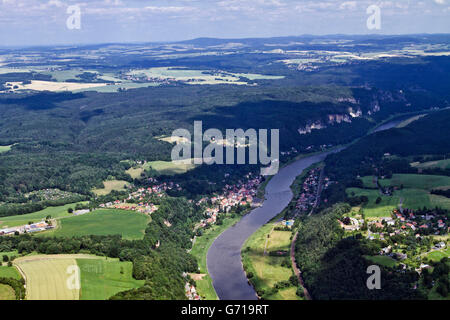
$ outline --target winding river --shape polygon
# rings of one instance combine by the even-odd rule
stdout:
[[[289,204],[293,197],[293,194],[290,188],[296,177],[301,174],[303,170],[315,163],[323,161],[329,154],[343,150],[343,148],[308,156],[300,159],[282,168],[269,182],[266,187],[265,194],[265,199],[262,206],[255,209],[245,216],[235,225],[229,228],[218,237],[211,246],[207,254],[207,265],[208,271],[212,279],[214,287],[219,298],[223,300],[256,300],[257,296],[252,286],[249,284],[241,262],[241,249],[246,239],[262,226],[278,214]],[[377,128],[372,132],[376,132],[389,129],[396,126],[406,118],[402,117],[385,123]]]

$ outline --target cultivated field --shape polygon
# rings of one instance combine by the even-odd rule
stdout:
[[[66,255],[36,255],[28,256],[16,259],[14,263],[21,271],[25,275],[27,290],[27,300],[104,300],[121,291],[127,290],[139,287],[143,285],[145,281],[136,280],[132,278],[132,266],[131,262],[121,262],[117,259],[111,259],[89,255],[82,254]],[[71,276],[75,275],[69,268],[74,266],[79,266],[79,288],[71,286],[76,283]],[[2,293],[2,288],[0,288],[0,297]]]
[[[114,235],[118,234],[127,239],[142,239],[144,235],[144,231],[148,223],[150,218],[144,214],[123,210],[101,209],[79,216],[75,216],[58,220],[60,224],[55,230],[49,231],[39,234],[39,236],[59,236],[68,237],[88,235]]]
[[[71,266],[77,266],[76,258],[87,257],[91,256],[77,255],[36,255],[16,259],[14,263],[25,276],[26,282],[26,298],[29,300],[79,300],[79,290],[74,286],[70,286],[72,283],[69,277],[74,274],[67,273]]]
[[[57,82],[36,80],[32,80],[30,84],[22,84],[22,82],[10,82],[13,91],[20,90],[48,91],[56,92],[67,91],[76,91],[90,89],[94,88],[103,87],[107,85],[106,83],[91,83],[61,82]],[[18,87],[13,89],[16,85]]]
[[[16,297],[14,289],[11,286],[3,284],[0,284],[0,301],[7,300],[16,300]]]
[[[135,280],[132,276],[132,262],[121,262],[117,259],[106,259],[100,258],[98,259],[76,259],[77,263],[80,268],[81,274],[81,283],[80,300],[105,300],[119,292],[124,291],[143,286],[145,282],[144,280]]]

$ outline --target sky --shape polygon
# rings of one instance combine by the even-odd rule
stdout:
[[[450,33],[450,0],[399,0],[387,1],[365,0],[346,1],[332,0],[0,0],[0,46],[21,46],[123,42],[152,42],[185,40],[201,37],[232,38],[290,36],[306,34],[320,35],[331,34],[399,34],[424,33]],[[373,23],[369,29],[367,21],[377,11],[367,11],[370,6],[379,8],[379,15],[375,17],[379,23],[375,29]]]

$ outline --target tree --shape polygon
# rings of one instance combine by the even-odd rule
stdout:
[[[68,208],[68,213],[71,213],[69,214],[73,213],[73,208]]]
[[[3,262],[8,262],[9,261],[9,257],[7,255],[3,255]]]

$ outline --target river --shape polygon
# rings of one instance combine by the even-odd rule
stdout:
[[[265,199],[261,207],[256,208],[246,215],[235,225],[229,228],[218,237],[211,246],[207,254],[207,267],[217,294],[221,300],[256,300],[257,296],[252,286],[249,284],[241,262],[241,249],[246,239],[252,235],[258,229],[277,215],[289,204],[293,197],[293,194],[290,188],[296,177],[300,175],[304,170],[313,164],[324,160],[330,153],[342,151],[343,147],[339,149],[309,156],[300,159],[282,168],[268,183],[265,190]],[[377,128],[372,132],[376,132],[389,129],[396,126],[406,118],[402,117],[385,123]]]

